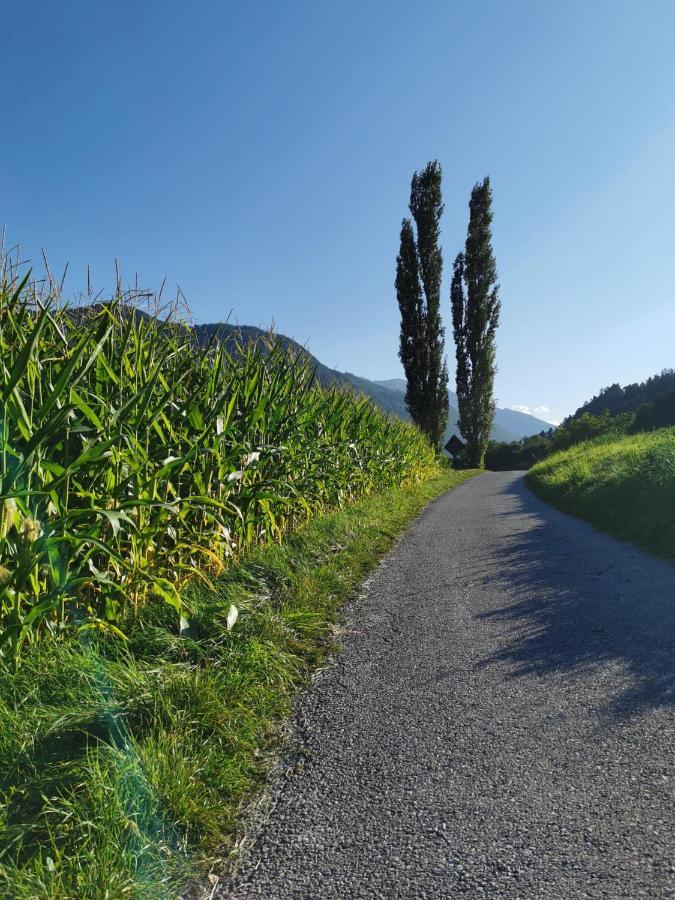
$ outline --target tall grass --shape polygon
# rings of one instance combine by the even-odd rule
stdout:
[[[601,438],[581,444],[551,456],[531,469],[528,475],[528,482],[535,492],[564,510],[587,520],[598,527],[620,538],[632,541],[661,556],[675,558],[675,429],[670,428],[631,436]]]
[[[188,327],[136,312],[135,294],[117,295],[86,310],[64,306],[52,281],[41,287],[4,265],[0,285],[0,649],[9,656],[46,631],[109,629],[123,635],[126,623],[139,615],[148,596],[157,595],[176,609],[176,622],[189,620],[189,609],[181,608],[181,588],[191,578],[218,572],[227,560],[253,545],[275,541],[316,514],[383,488],[417,480],[435,470],[435,451],[414,427],[386,416],[363,397],[317,385],[305,358],[292,358],[274,347],[240,347],[231,355],[217,342],[200,348]]]

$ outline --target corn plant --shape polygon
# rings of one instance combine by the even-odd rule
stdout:
[[[387,486],[416,480],[430,473],[436,465],[434,451],[416,428],[384,414],[368,400],[346,391],[318,386],[306,358],[284,352],[271,340],[263,346],[245,345],[230,353],[217,340],[200,347],[187,325],[140,312],[135,295],[118,292],[109,302],[74,308],[62,303],[53,283],[42,288],[5,267],[0,287],[0,650],[18,655],[22,646],[48,631],[99,629],[123,635],[125,619],[142,614],[143,601],[155,594],[181,612],[181,588],[189,578],[209,576],[252,544],[278,540],[312,516]]]

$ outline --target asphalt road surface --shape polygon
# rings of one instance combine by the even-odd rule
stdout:
[[[252,834],[238,874],[222,896],[237,898],[444,898],[449,897],[580,898],[675,897],[674,807],[675,711],[675,569],[552,509],[532,496],[519,473],[491,473],[472,480],[436,500],[405,534],[371,579],[363,596],[347,610],[341,651],[301,700],[284,776],[273,786],[267,816]]]

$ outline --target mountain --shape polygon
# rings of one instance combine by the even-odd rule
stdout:
[[[405,394],[407,383],[405,379],[399,378],[375,381],[374,383],[391,390]]]
[[[398,378],[376,381],[367,379],[348,372],[341,372],[327,367],[296,341],[282,334],[274,334],[274,343],[289,351],[306,357],[315,370],[317,380],[324,386],[334,384],[349,386],[373,399],[381,408],[404,419],[410,420],[404,401],[406,380]],[[214,339],[222,340],[231,352],[236,352],[237,343],[269,342],[270,333],[254,326],[245,326],[220,323],[193,325],[193,332],[202,345]],[[550,429],[551,425],[532,416],[506,409],[497,409],[491,436],[492,440],[509,442]],[[458,431],[456,424],[458,416],[456,394],[449,392],[449,413],[445,439]]]
[[[495,424],[515,435],[517,440],[534,434],[538,434],[542,431],[550,431],[554,426],[550,423],[528,414],[507,408],[497,408],[495,416]]]

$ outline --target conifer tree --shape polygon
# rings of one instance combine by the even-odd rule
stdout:
[[[451,298],[457,366],[456,382],[459,412],[459,428],[467,443],[467,456],[470,466],[482,468],[495,414],[495,402],[493,392],[496,369],[495,358],[495,336],[498,325],[501,306],[498,296],[496,264],[492,249],[492,196],[489,178],[485,178],[483,182],[475,185],[472,191],[469,207],[470,213],[465,252],[458,255],[455,261],[451,289]]]
[[[414,422],[428,435],[437,447],[443,435],[448,416],[447,367],[444,357],[444,331],[440,317],[440,293],[442,273],[442,252],[438,243],[443,207],[441,189],[441,168],[438,161],[432,161],[422,172],[413,174],[409,207],[412,217],[403,219],[400,237],[400,250],[397,259],[396,291],[401,317],[400,344],[399,354],[407,378],[406,405]]]

